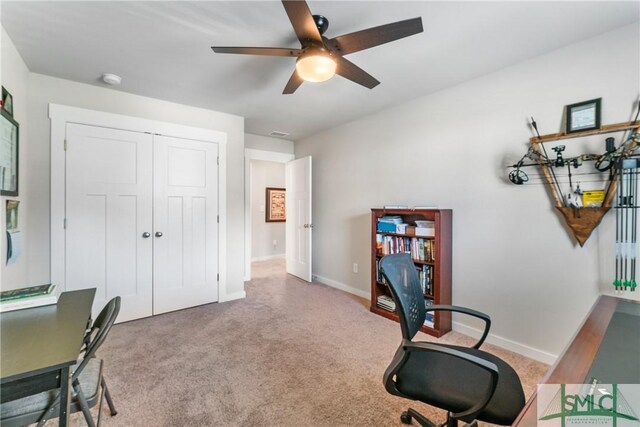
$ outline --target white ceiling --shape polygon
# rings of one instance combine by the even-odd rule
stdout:
[[[567,45],[637,21],[640,13],[640,2],[546,2],[308,1],[312,13],[325,15],[331,23],[326,34],[329,38],[370,27],[419,16],[423,19],[424,33],[347,56],[351,60],[383,83],[371,91],[337,76],[325,83],[305,84],[293,95],[281,95],[295,64],[294,58],[214,54],[209,46],[249,46],[300,47],[280,1],[206,1],[137,2],[127,1],[93,2],[31,2],[2,0],[1,22],[31,71],[95,85],[105,85],[98,80],[103,71],[122,75],[123,81],[118,90],[243,116],[249,133],[266,135],[273,130],[289,132],[294,140],[420,96],[425,95]]]

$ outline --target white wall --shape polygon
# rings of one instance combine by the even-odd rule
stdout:
[[[253,260],[267,259],[276,256],[285,256],[285,222],[266,222],[265,216],[266,204],[265,195],[267,187],[285,188],[285,163],[256,160],[251,160],[251,228],[252,243],[251,248],[251,256]],[[275,246],[272,241],[276,241]]]
[[[28,280],[31,284],[48,281],[50,272],[49,258],[50,148],[50,122],[48,118],[48,104],[53,103],[114,113],[222,131],[228,134],[227,156],[227,295],[240,294],[244,291],[243,276],[244,230],[243,218],[244,204],[243,198],[244,126],[244,118],[212,111],[129,94],[111,89],[83,84],[32,73],[29,76],[29,109],[28,113],[32,143],[23,163],[29,172],[30,190],[26,197],[30,206],[28,217],[31,231],[28,249],[30,256]]]
[[[289,140],[247,133],[245,136],[245,148],[277,152],[294,154],[294,142]]]
[[[525,151],[532,132],[528,126],[528,116],[534,115],[542,134],[560,132],[563,105],[599,97],[603,98],[602,123],[627,122],[639,92],[639,27],[635,24],[530,60],[514,66],[298,141],[295,147],[296,157],[313,155],[314,274],[369,293],[370,209],[388,204],[433,205],[453,209],[453,303],[476,308],[493,316],[493,341],[548,362],[561,351],[599,295],[599,259],[598,232],[580,249],[568,234],[543,185],[517,186],[508,183],[506,165],[516,162]],[[357,274],[350,269],[354,261],[362,266]],[[465,318],[454,319],[472,326]]]
[[[26,249],[29,242],[30,228],[28,214],[29,202],[26,196],[30,191],[28,171],[25,160],[27,153],[31,148],[27,113],[28,81],[29,71],[3,27],[1,33],[1,49],[0,53],[1,71],[0,83],[12,94],[14,107],[13,116],[20,126],[19,131],[19,160],[18,197],[0,197],[0,289],[5,290],[27,286],[35,283],[29,282],[28,271],[30,253]],[[19,229],[22,235],[23,251],[21,258],[14,264],[7,266],[6,261],[7,244],[6,239],[6,200],[19,200]]]

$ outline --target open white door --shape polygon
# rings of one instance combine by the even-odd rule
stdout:
[[[309,282],[312,281],[312,164],[311,156],[291,161],[286,164],[286,210],[287,214],[286,227],[286,272]]]

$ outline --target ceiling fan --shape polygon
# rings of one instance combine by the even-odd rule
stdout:
[[[297,58],[295,69],[282,94],[293,94],[304,81],[315,82],[325,81],[337,74],[370,89],[381,83],[359,67],[348,60],[343,56],[423,32],[422,21],[420,17],[379,26],[363,30],[329,39],[323,36],[329,25],[328,19],[320,15],[312,15],[306,2],[301,0],[281,0],[301,45],[301,49],[289,48],[251,47],[212,47],[214,52],[221,53],[278,56],[293,57]]]

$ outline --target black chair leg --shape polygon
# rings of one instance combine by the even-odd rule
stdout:
[[[458,420],[451,417],[451,413],[447,413],[447,420],[443,426],[450,427],[457,427],[458,425]]]
[[[423,427],[439,427],[421,414],[415,410],[411,408],[401,414],[401,422],[405,424],[411,424],[412,419],[415,419],[418,424]]]
[[[84,416],[86,422],[89,427],[95,427],[95,423],[90,412],[89,406],[83,393],[78,383],[74,383],[73,386],[76,392],[76,396]]]
[[[103,377],[101,382],[107,402],[107,403],[109,407],[111,416],[113,416],[117,415],[117,411],[115,407],[108,389],[106,382]]]
[[[443,425],[443,427],[457,427],[458,425],[458,420],[456,419],[451,417],[451,413],[447,413],[447,420]],[[474,420],[469,423],[465,423],[463,427],[477,427],[478,425],[478,420]]]
[[[58,393],[49,407],[42,416],[38,422],[37,427],[43,427],[48,419],[56,417],[59,411],[60,397],[60,393]]]
[[[101,378],[100,381],[101,386],[101,390],[100,397],[98,405],[98,414],[97,427],[100,427],[101,423],[102,408],[103,406],[104,396],[105,392],[104,391],[104,387],[102,386],[103,382],[103,378]]]

